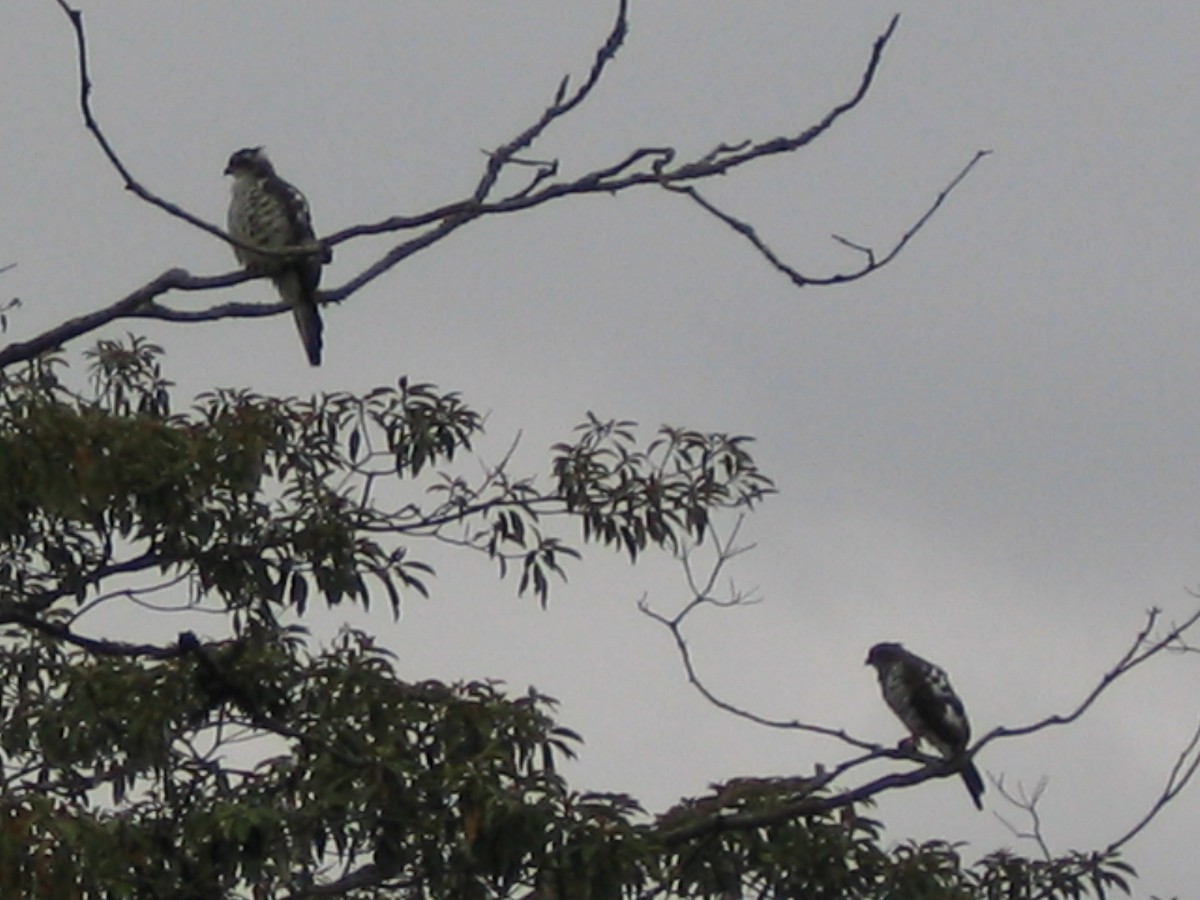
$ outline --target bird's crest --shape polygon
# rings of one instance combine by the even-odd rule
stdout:
[[[273,168],[265,152],[264,147],[260,145],[241,149],[232,154],[225,170],[225,174],[235,175],[241,173],[250,173],[258,175],[267,175],[273,173]]]
[[[901,658],[906,652],[901,644],[894,642],[884,642],[873,645],[864,664],[876,666]]]

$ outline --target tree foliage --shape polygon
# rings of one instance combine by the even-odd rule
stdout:
[[[537,693],[513,697],[490,683],[405,682],[368,632],[345,630],[329,643],[313,640],[301,625],[309,604],[369,603],[384,596],[394,612],[408,595],[428,593],[433,572],[417,555],[424,542],[441,540],[518,565],[517,587],[547,601],[552,579],[579,540],[615,547],[630,557],[705,539],[711,515],[750,507],[771,490],[740,437],[665,428],[643,448],[631,423],[588,419],[571,439],[553,447],[547,484],[493,467],[472,484],[452,469],[480,431],[480,418],[455,394],[404,382],[357,397],[335,394],[304,400],[216,391],[177,413],[154,345],[104,343],[93,356],[87,391],[67,388],[61,358],[42,358],[0,381],[0,464],[3,468],[0,545],[3,794],[0,800],[0,895],[35,897],[735,897],[1073,897],[1124,885],[1129,869],[1115,857],[1079,855],[1043,864],[1003,852],[967,866],[954,845],[941,842],[885,847],[881,824],[864,815],[870,799],[846,801],[820,777],[737,781],[652,817],[630,796],[580,792],[555,767],[580,738],[555,720],[555,701]],[[170,620],[174,610],[214,612],[226,634],[200,637],[190,630],[156,643],[135,644],[101,633],[132,605]]]
[[[650,900],[654,898],[1073,898],[1127,892],[1133,871],[1120,851],[1187,784],[1197,768],[1198,731],[1145,818],[1102,850],[1028,858],[1003,849],[970,861],[951,840],[891,844],[870,812],[877,795],[957,774],[962,762],[931,759],[908,747],[882,747],[816,722],[775,722],[722,701],[699,678],[683,631],[694,609],[735,603],[714,596],[716,577],[737,548],[718,523],[747,513],[773,491],[745,436],[664,426],[648,437],[632,422],[589,414],[532,475],[514,472],[511,458],[482,467],[475,455],[484,420],[459,394],[406,378],[364,393],[271,398],[248,390],[213,390],[179,407],[157,346],[139,338],[100,342],[89,352],[86,385],[73,387],[65,347],[121,318],[187,322],[277,315],[279,304],[221,304],[198,310],[171,306],[172,292],[215,292],[256,277],[248,271],[198,277],[174,267],[113,302],[0,351],[0,898],[464,898],[468,900]],[[432,548],[487,557],[517,592],[548,604],[555,584],[587,546],[622,553],[633,563],[654,552],[680,555],[692,597],[675,616],[642,607],[671,633],[688,677],[708,702],[756,724],[815,733],[854,753],[790,778],[740,778],[655,813],[629,795],[591,793],[567,782],[559,768],[582,738],[557,720],[555,700],[535,691],[516,697],[492,682],[405,681],[369,631],[309,634],[314,607],[382,607],[393,615],[436,586]],[[751,225],[715,205],[698,188],[707,179],[808,146],[856,108],[872,85],[897,19],[878,36],[857,85],[817,123],[777,136],[724,143],[688,159],[669,146],[641,147],[582,175],[529,155],[542,134],[585,102],[626,40],[629,3],[619,0],[614,25],[582,80],[563,80],[543,114],[490,153],[477,183],[458,201],[424,212],[357,224],[320,239],[321,252],[372,235],[404,237],[318,301],[339,302],[462,226],[579,195],[662,189],[692,200],[799,288],[865,278],[900,254],[987,150],[976,154],[892,246],[879,252],[841,237],[865,259],[857,269],[817,277],[784,260]],[[1156,612],[1128,650],[1071,712],[984,735],[970,750],[1073,723],[1120,677],[1181,643],[1200,612],[1156,636]],[[230,236],[141,185],[94,116],[82,14],[57,0],[76,36],[81,113],[102,154],[135,197],[221,241]],[[852,784],[848,778],[882,759],[902,764],[882,776]],[[711,572],[697,573],[688,555],[700,546],[716,553]],[[136,616],[137,640],[122,631]]]

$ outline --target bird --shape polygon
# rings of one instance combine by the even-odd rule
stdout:
[[[970,727],[963,703],[954,691],[944,670],[907,650],[901,644],[884,642],[873,645],[865,662],[876,669],[884,700],[918,742],[923,739],[948,760],[962,760],[970,740]],[[962,766],[961,775],[976,807],[982,811],[983,779],[974,764],[968,758]]]
[[[241,149],[231,155],[224,173],[233,177],[232,192],[227,221],[229,235],[244,244],[274,250],[317,244],[308,203],[301,192],[278,175],[261,146]],[[306,254],[291,256],[263,253],[234,244],[234,254],[248,271],[270,276],[281,297],[291,308],[309,363],[318,367],[321,362],[323,326],[315,299],[323,262],[328,261],[328,252],[316,249]]]

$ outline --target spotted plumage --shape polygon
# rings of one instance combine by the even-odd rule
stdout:
[[[299,190],[278,176],[261,147],[241,149],[231,156],[225,172],[233,177],[232,195],[228,213],[228,230],[233,237],[246,244],[276,250],[294,246],[315,244],[316,239],[307,202]],[[282,298],[291,307],[310,365],[320,365],[322,346],[322,324],[315,299],[323,258],[319,252],[300,256],[288,256],[261,253],[235,245],[234,251],[239,261],[249,270],[270,276]]]
[[[915,738],[926,741],[944,757],[953,760],[962,757],[970,743],[970,727],[963,704],[954,691],[944,670],[905,649],[899,643],[881,643],[871,647],[866,663],[876,668],[884,700]],[[967,760],[962,768],[961,775],[977,807],[982,809],[983,780],[973,763]]]

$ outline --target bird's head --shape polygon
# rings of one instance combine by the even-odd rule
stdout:
[[[242,175],[265,176],[273,174],[273,168],[262,146],[240,149],[231,155],[225,170],[225,175],[232,175],[236,177]]]
[[[864,664],[873,666],[878,669],[900,659],[905,653],[904,649],[901,644],[892,642],[885,642],[874,645],[870,650]]]

